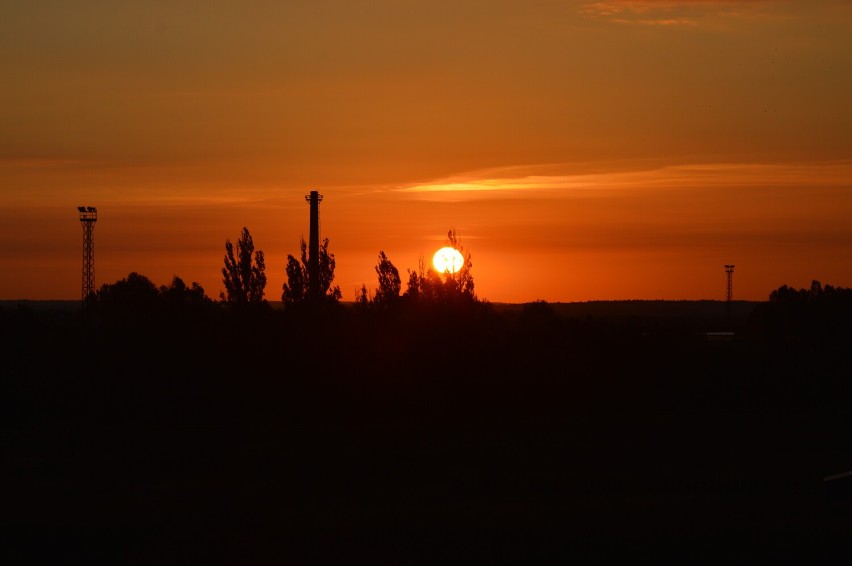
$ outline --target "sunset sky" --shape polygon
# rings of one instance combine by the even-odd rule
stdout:
[[[244,225],[267,258],[267,299],[280,300],[287,254],[298,255],[300,237],[308,238],[308,192],[321,192],[321,230],[337,260],[336,283],[348,301],[362,284],[375,289],[377,253],[382,249],[403,274],[443,246],[452,227],[472,256],[477,295],[492,302],[634,299],[725,299],[725,264],[735,264],[734,299],[763,300],[781,284],[805,288],[812,280],[852,288],[852,4],[849,0],[781,1],[652,0],[566,1],[247,0],[243,1],[37,1],[0,3],[0,299],[78,299],[81,292],[82,232],[76,206],[96,206],[95,250],[96,284],[113,283],[135,270],[161,286],[177,275],[219,298],[225,239],[237,240]]]

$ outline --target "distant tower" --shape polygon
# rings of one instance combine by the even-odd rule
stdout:
[[[82,286],[82,300],[85,301],[89,295],[95,291],[94,250],[93,230],[97,219],[97,211],[95,207],[87,207],[79,206],[78,209],[83,232]]]
[[[727,278],[726,298],[727,310],[727,315],[728,321],[730,324],[730,315],[732,299],[733,298],[732,291],[732,279],[735,265],[725,265],[726,276]]]
[[[320,293],[319,270],[319,203],[324,199],[315,189],[305,196],[305,200],[310,203],[310,221],[308,269],[308,293],[311,298],[318,298]]]

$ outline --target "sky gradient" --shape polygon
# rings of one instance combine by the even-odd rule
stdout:
[[[725,299],[725,264],[735,264],[734,298],[763,301],[779,285],[809,286],[811,280],[852,288],[852,3],[847,0],[785,1],[662,1],[426,2],[390,1],[102,2],[98,1],[0,3],[0,219],[2,223],[0,299],[77,299],[81,288],[82,233],[76,206],[97,206],[100,215],[95,230],[96,284],[111,283],[136,270],[161,286],[176,276],[200,283],[211,298],[219,297],[225,239],[236,240],[245,225],[267,258],[267,299],[280,300],[287,254],[298,255],[299,239],[308,235],[308,206],[303,197],[313,189],[322,193],[321,230],[337,260],[336,283],[348,301],[362,284],[375,288],[377,254],[382,249],[403,274],[443,245],[452,227],[472,256],[477,294],[493,302],[635,299]]]

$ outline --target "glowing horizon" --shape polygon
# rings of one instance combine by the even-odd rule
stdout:
[[[782,284],[805,288],[813,280],[852,288],[852,112],[851,3],[835,0],[802,3],[783,0],[636,0],[572,1],[536,6],[505,0],[484,4],[330,3],[260,1],[249,6],[192,9],[159,1],[104,10],[99,3],[86,0],[42,10],[26,3],[0,8],[0,77],[0,217],[2,221],[0,299],[78,298],[82,237],[75,210],[80,202],[99,207],[95,246],[96,284],[112,283],[136,270],[161,286],[176,276],[200,283],[213,299],[219,296],[225,239],[235,240],[245,225],[267,258],[267,299],[279,299],[286,260],[309,230],[304,194],[315,189],[322,193],[321,230],[337,260],[336,281],[348,301],[361,286],[375,287],[375,262],[381,249],[403,274],[444,245],[447,231],[455,228],[472,259],[477,295],[492,302],[577,301],[604,299],[724,299],[724,264],[735,263],[734,297],[761,301]]]

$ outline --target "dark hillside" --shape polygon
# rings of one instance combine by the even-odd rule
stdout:
[[[568,318],[582,318],[591,317],[611,319],[636,318],[644,317],[657,319],[684,318],[699,319],[712,323],[724,325],[728,317],[727,305],[726,301],[696,300],[668,301],[664,300],[623,300],[621,301],[594,301],[563,303],[548,303],[549,307],[558,315]],[[757,306],[763,303],[754,301],[732,301],[730,315],[732,322],[740,324],[745,321]],[[510,314],[516,314],[522,311],[526,305],[522,304],[494,303],[494,311]]]
[[[166,308],[148,305],[82,317],[82,313],[1,308],[4,437],[2,471],[4,489],[3,536],[20,549],[13,562],[56,552],[115,563],[317,561],[368,559],[372,562],[512,561],[606,558],[630,551],[674,558],[686,551],[717,559],[744,545],[754,557],[814,556],[843,541],[851,528],[849,501],[824,488],[823,477],[852,469],[848,440],[850,428],[850,340],[837,330],[815,342],[771,332],[779,312],[739,305],[732,342],[708,342],[705,335],[719,302],[684,312],[668,304],[606,305],[603,313],[580,306],[535,303],[507,309],[499,305],[379,311],[349,307],[316,313],[264,308],[230,311],[216,304]]]

